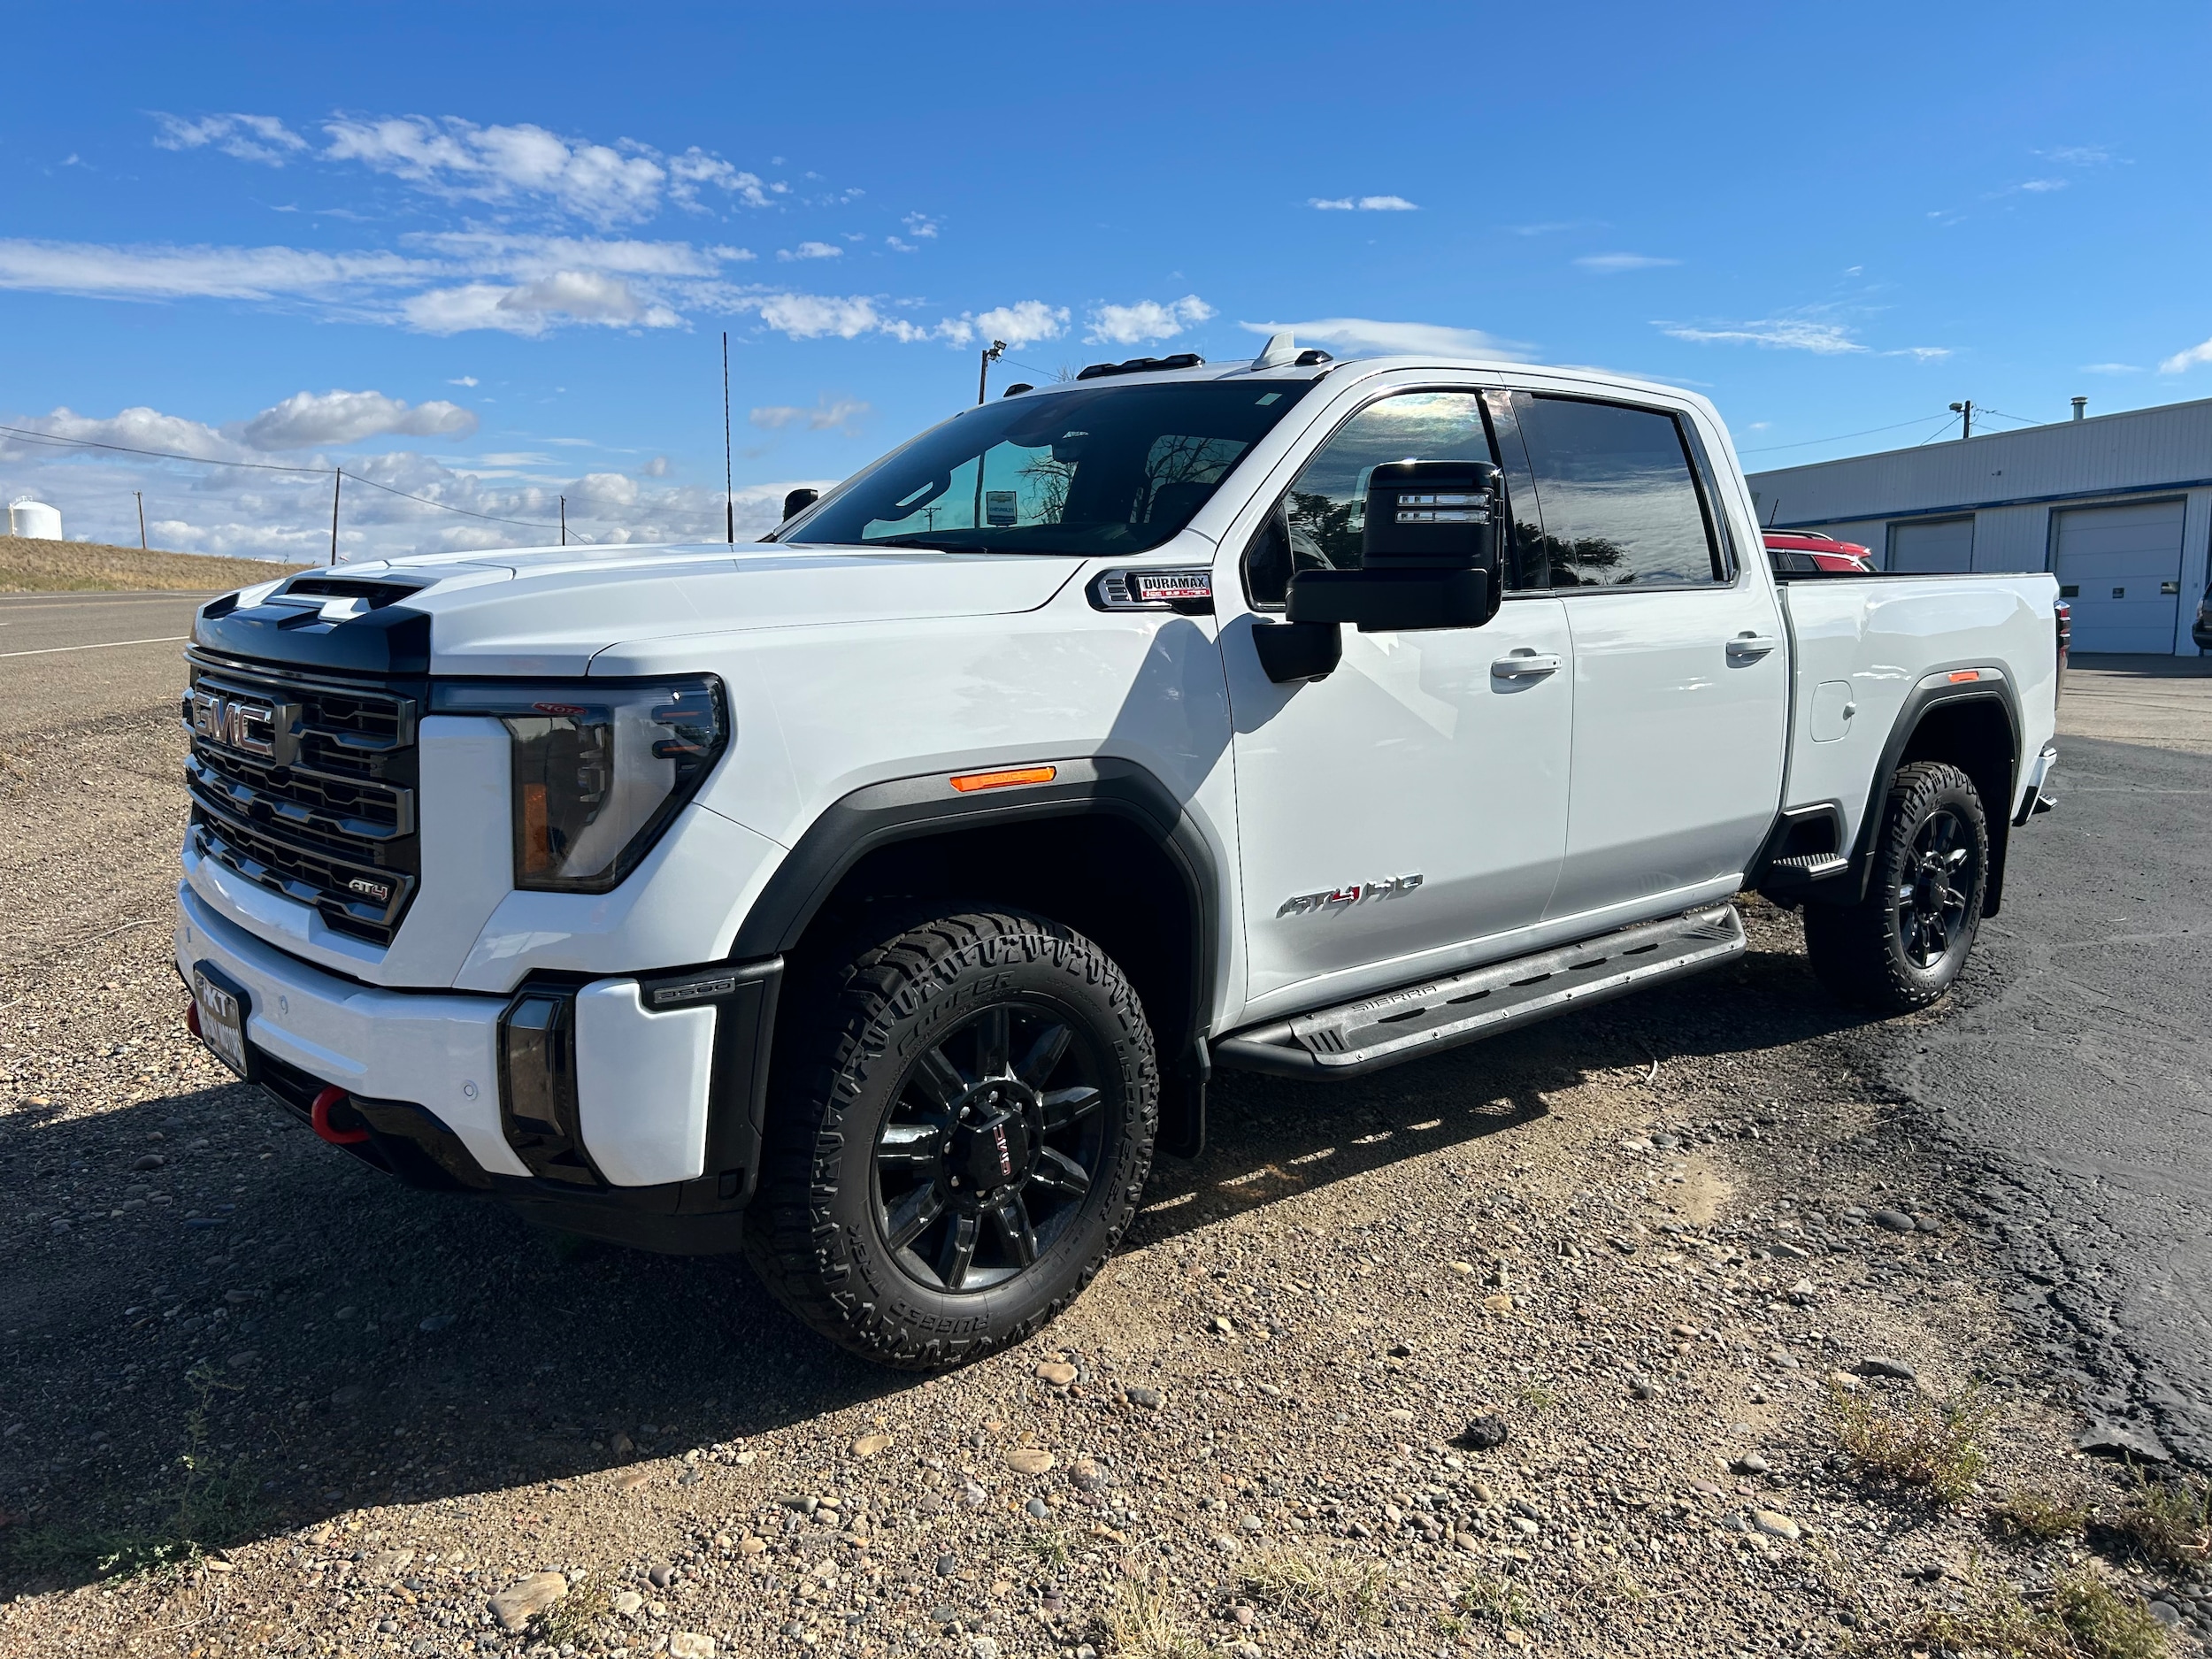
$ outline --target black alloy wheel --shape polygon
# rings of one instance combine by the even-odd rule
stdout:
[[[1093,1185],[1107,1130],[1098,1064],[1066,1016],[1048,1007],[1004,1003],[978,1012],[921,1053],[910,1065],[874,1144],[875,1214],[879,1235],[899,1265],[923,1283],[949,1293],[976,1292],[1000,1286],[1033,1265],[1060,1235]]]
[[[1863,897],[1853,902],[1809,900],[1804,908],[1804,933],[1811,966],[1825,986],[1843,1001],[1882,1013],[1905,1012],[1925,1006],[1945,994],[1962,970],[1978,930],[1989,866],[1989,833],[1979,795],[1966,773],[1948,763],[1915,762],[1899,768],[1891,782],[1868,856],[1870,865]]]
[[[760,1180],[745,1220],[745,1251],[765,1286],[799,1318],[839,1344],[877,1363],[912,1370],[946,1370],[1024,1340],[1064,1310],[1100,1270],[1136,1213],[1158,1129],[1158,1070],[1153,1034],[1135,988],[1100,945],[1057,922],[1022,911],[981,908],[867,927],[864,945],[826,953],[786,990]]]
[[[1900,943],[1907,960],[1924,971],[1933,971],[1955,947],[1969,921],[1969,906],[1980,888],[1979,840],[1955,809],[1945,805],[1935,810],[1920,826],[1902,869],[1896,895]]]

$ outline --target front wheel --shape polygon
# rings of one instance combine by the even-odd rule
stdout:
[[[1092,941],[1048,919],[1018,912],[973,911],[931,920],[868,948],[828,979],[821,1005],[796,1020],[770,1122],[762,1178],[747,1224],[747,1254],[766,1285],[801,1319],[841,1345],[879,1363],[914,1370],[946,1369],[1024,1339],[1056,1314],[1096,1273],[1133,1217],[1157,1138],[1158,1083],[1154,1042],[1136,994],[1117,964]]]
[[[1978,932],[1987,880],[1989,839],[1982,803],[1970,780],[1955,766],[1924,761],[1899,768],[1888,792],[1865,896],[1855,904],[1806,903],[1804,930],[1812,966],[1827,988],[1844,1001],[1883,1012],[1905,1012],[1930,1004],[1947,991],[1961,972]]]

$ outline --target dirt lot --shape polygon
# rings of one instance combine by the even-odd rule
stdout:
[[[0,535],[0,593],[199,591],[216,592],[272,579],[308,566],[136,549],[89,542],[60,541]]]
[[[728,1260],[656,1258],[549,1240],[493,1206],[403,1191],[314,1140],[188,1042],[166,947],[181,742],[165,710],[10,742],[0,773],[0,867],[9,871],[0,987],[0,1647],[11,1655],[942,1654],[956,1655],[1563,1653],[2188,1654],[2212,1619],[2200,1487],[2166,1479],[2147,1486],[2077,1448],[2082,1373],[2014,1330],[1996,1231],[2039,1225],[2032,1203],[1850,1067],[1847,1022],[1806,973],[1794,918],[1752,904],[1753,953],[1729,971],[1333,1091],[1227,1077],[1203,1159],[1162,1165],[1130,1243],[1071,1314],[1027,1348],[935,1380],[878,1373],[818,1345]]]

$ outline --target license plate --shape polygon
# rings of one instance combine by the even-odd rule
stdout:
[[[204,963],[194,966],[193,987],[200,1038],[215,1056],[242,1079],[250,1079],[252,1067],[244,1033],[250,1002],[247,994],[224,973]]]

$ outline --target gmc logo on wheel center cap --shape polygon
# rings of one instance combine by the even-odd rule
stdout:
[[[992,1129],[1000,1165],[1000,1171],[1002,1177],[1010,1178],[1012,1168],[1010,1148],[1002,1125],[994,1124]]]

